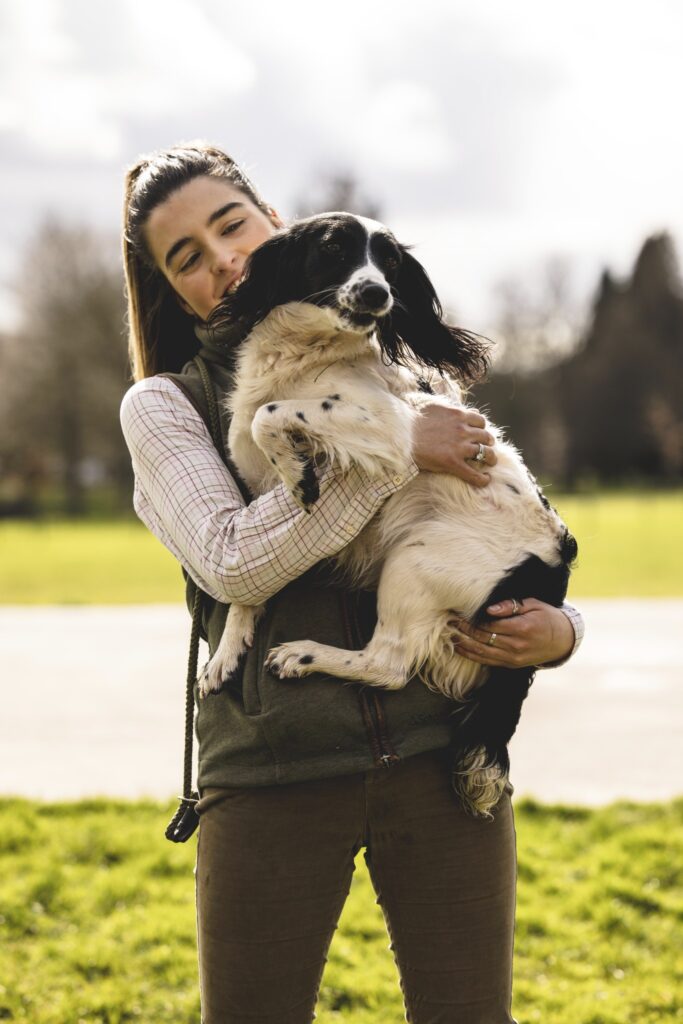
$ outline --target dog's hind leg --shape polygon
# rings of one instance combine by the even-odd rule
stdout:
[[[303,640],[284,643],[269,652],[265,663],[270,672],[280,678],[302,677],[314,673],[322,673],[350,681],[357,681],[391,690],[404,688],[409,676],[405,663],[404,645],[397,636],[391,636],[382,630],[376,630],[370,643],[362,650],[352,650],[337,648],[311,641]]]
[[[452,743],[454,754],[453,785],[466,809],[475,816],[491,817],[490,810],[498,801],[508,780],[509,762],[507,747],[519,721],[522,703],[528,692],[534,673],[532,668],[514,669],[499,669],[492,669],[486,682],[473,692],[455,719],[456,727]]]
[[[412,589],[405,588],[405,571],[401,563],[402,559],[395,556],[387,560],[380,579],[377,598],[378,620],[372,637],[363,650],[346,650],[306,640],[285,643],[269,652],[265,663],[271,672],[281,678],[306,676],[312,673],[322,673],[391,690],[402,689],[416,669],[425,661],[438,633],[444,628],[448,613],[439,614],[429,602],[429,591],[426,587],[423,593],[415,581]]]
[[[247,652],[253,644],[256,625],[265,610],[265,605],[253,606],[240,605],[232,603],[229,608],[223,633],[219,644],[213,656],[207,664],[198,679],[199,696],[203,698],[210,692],[216,692],[233,678],[240,669]]]

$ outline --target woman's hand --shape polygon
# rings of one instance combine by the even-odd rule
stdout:
[[[483,628],[476,629],[456,615],[448,623],[454,627],[454,639],[457,653],[482,665],[510,668],[519,668],[562,660],[570,655],[575,641],[574,629],[568,617],[559,609],[533,598],[517,602],[507,600],[488,608],[487,612],[491,619]],[[490,642],[492,636],[496,636],[494,642]]]
[[[493,466],[497,461],[492,447],[495,441],[494,437],[486,430],[484,417],[475,411],[433,403],[422,406],[414,425],[412,458],[420,469],[433,472],[450,473],[475,486],[486,486],[490,481],[490,475],[479,468],[479,464],[471,461],[478,453],[480,444],[485,446],[485,462],[480,465]]]

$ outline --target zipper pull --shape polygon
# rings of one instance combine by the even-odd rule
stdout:
[[[385,754],[380,756],[379,760],[381,761],[383,767],[388,768],[393,764],[400,761],[400,759],[397,755],[393,754]]]

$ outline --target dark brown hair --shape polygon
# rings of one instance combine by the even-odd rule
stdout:
[[[134,379],[138,380],[164,371],[178,371],[197,351],[198,343],[194,333],[195,320],[181,308],[170,285],[153,260],[144,236],[144,227],[152,211],[188,182],[200,176],[220,177],[240,191],[272,220],[273,212],[262,199],[242,169],[222,150],[202,142],[173,146],[142,157],[126,172],[123,220],[123,258],[128,308],[129,352]]]

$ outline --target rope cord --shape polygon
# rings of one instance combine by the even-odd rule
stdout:
[[[192,761],[194,718],[194,686],[196,682],[203,598],[204,592],[195,584],[186,684],[183,793],[179,807],[165,831],[166,838],[173,842],[185,842],[195,831],[199,823],[196,807],[199,797],[198,792],[192,790]],[[226,456],[215,394],[212,382],[204,361],[198,356],[193,359],[198,369],[204,389],[209,414],[211,435],[215,446],[225,463]]]

